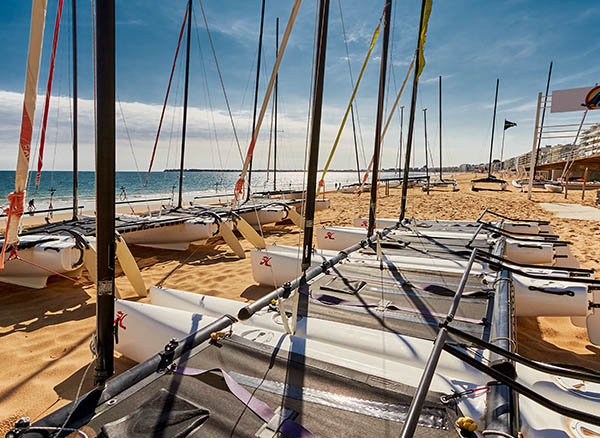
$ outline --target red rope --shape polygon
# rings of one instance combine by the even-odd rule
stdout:
[[[188,9],[186,8],[184,19],[182,24],[179,36],[178,43],[176,51],[170,76],[167,90],[163,106],[153,150],[149,167],[146,180],[146,184],[148,183],[155,156],[156,151],[161,129],[166,108],[171,85],[181,43],[188,15]]]
[[[16,193],[14,192],[8,195],[7,197],[10,202],[9,207],[3,211],[8,215],[7,224],[5,232],[4,241],[0,255],[0,270],[4,270],[4,258],[7,246],[8,233],[10,228],[13,216],[17,218],[17,226],[24,212],[25,206],[25,191]]]
[[[245,182],[244,178],[240,177],[236,183],[235,185],[234,192],[235,199],[236,201],[242,198],[244,193],[244,186]]]
[[[50,99],[53,79],[56,51],[59,33],[62,12],[63,0],[59,0],[56,18],[54,31],[52,52],[51,56],[48,80],[46,91],[46,96],[43,119],[42,129],[36,176],[36,189],[39,185],[41,172],[43,165],[43,156],[45,141],[46,130],[49,108]]]
[[[13,250],[9,259],[13,258],[21,261],[38,268],[53,274],[74,282],[74,283],[85,287],[86,285],[80,281],[76,279],[72,278],[60,273],[22,258],[16,254],[16,250]]]

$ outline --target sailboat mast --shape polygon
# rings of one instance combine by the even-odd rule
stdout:
[[[304,236],[302,262],[302,270],[305,271],[310,267],[311,263],[315,205],[317,183],[318,157],[320,136],[323,92],[328,26],[329,4],[329,0],[319,0],[319,17],[317,35],[317,49],[315,63],[315,70],[313,91],[311,130],[307,185],[304,226]],[[301,298],[306,296],[300,294]]]
[[[265,0],[262,0],[261,16],[259,36],[257,67],[255,89],[253,111],[252,134],[252,138],[254,138],[256,127],[256,122],[257,108],[261,62],[263,33],[264,23],[265,4]],[[253,162],[253,155],[250,159],[248,178],[247,195],[247,199],[249,199],[251,194],[252,164]]]
[[[188,103],[189,81],[190,46],[191,38],[192,7],[192,0],[188,0],[188,20],[187,37],[186,58],[185,75],[184,96],[184,100],[182,134],[181,159],[180,164],[179,184],[178,201],[178,208],[181,208],[183,203],[183,181],[184,171],[185,149],[186,136],[187,116]]]
[[[419,53],[422,48],[421,45],[421,37],[423,33],[425,13],[428,0],[422,0],[419,30],[417,38],[417,48],[415,52],[415,63],[410,111],[409,116],[409,120],[405,161],[403,176],[401,202],[401,210],[399,220],[403,220],[405,216],[409,171],[410,165],[411,151],[413,143],[414,123],[418,86],[418,81],[421,68],[422,68]]]
[[[274,94],[274,154],[273,177],[273,190],[276,191],[277,163],[277,133],[278,129],[277,125],[278,109],[278,72],[275,77]],[[279,16],[276,19],[276,59],[279,51]]]
[[[544,104],[542,113],[542,117],[540,126],[540,130],[538,138],[538,142],[535,159],[533,169],[534,180],[535,179],[535,175],[537,168],[539,157],[539,152],[541,144],[542,137],[542,133],[544,125],[545,114],[546,110],[550,83],[552,73],[553,61],[550,62],[550,63],[545,94],[544,99]]]
[[[424,122],[424,132],[425,152],[425,167],[427,180],[429,183],[429,175],[428,156],[428,148],[427,141],[428,143],[427,134],[427,123],[426,114],[427,108],[423,108]]]
[[[440,181],[444,180],[443,179],[442,162],[442,77],[440,74],[439,79],[439,163]]]
[[[356,163],[356,167],[358,180],[358,184],[361,184],[360,166],[359,159],[358,146],[357,144],[356,129],[353,104],[351,107],[351,117],[353,132],[354,147],[355,153]]]
[[[114,221],[115,217],[115,0],[96,0],[96,63],[97,91],[96,168],[96,239],[97,261],[97,342],[96,346],[97,356],[94,377],[95,385],[103,386],[105,382],[114,372],[113,356],[114,348],[113,322],[114,316],[114,283],[115,233]]]
[[[385,88],[388,52],[389,38],[389,33],[391,14],[392,0],[386,0],[384,8],[383,31],[382,51],[380,69],[378,104],[377,108],[375,137],[373,170],[372,175],[371,191],[369,211],[369,220],[367,232],[367,237],[371,237],[375,227],[379,166],[381,143],[381,134],[383,114],[383,108],[385,96]]]
[[[403,135],[403,123],[404,105],[399,108],[401,109],[401,113],[400,117],[401,121],[400,134],[400,138],[398,156],[397,169],[398,167],[398,177],[400,177],[401,164],[402,160]]]
[[[72,33],[73,69],[73,153],[73,218],[75,221],[78,217],[78,97],[77,74],[77,19],[76,6],[77,0],[72,0]]]
[[[32,132],[34,121],[41,54],[45,22],[46,8],[46,0],[32,0],[31,24],[27,60],[25,85],[22,115],[15,179],[15,190],[7,196],[10,203],[7,214],[7,220],[3,245],[0,251],[0,270],[4,270],[4,261],[6,250],[19,243],[18,235],[22,216],[24,208],[25,194],[29,172],[29,164],[31,148]]]
[[[493,143],[494,139],[495,123],[496,120],[497,102],[499,86],[499,79],[497,79],[495,95],[494,109],[493,114],[492,132],[491,137],[490,151],[489,156],[488,173],[488,177],[491,177],[491,165],[492,161]]]

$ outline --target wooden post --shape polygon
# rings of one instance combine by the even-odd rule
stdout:
[[[588,174],[588,169],[586,166],[584,174],[584,179],[582,189],[582,193],[581,200],[583,201],[584,199],[586,186]]]
[[[542,97],[542,93],[540,91],[538,94],[537,104],[536,117],[534,129],[534,134],[532,150],[531,158],[530,163],[530,173],[527,199],[531,201],[532,187],[535,176],[534,174],[535,166],[534,161],[535,161],[537,146],[538,128],[540,113],[540,109]]]
[[[567,199],[568,185],[568,179],[570,174],[570,170],[569,172],[568,170],[564,177],[564,184],[565,182],[564,189],[564,199]]]

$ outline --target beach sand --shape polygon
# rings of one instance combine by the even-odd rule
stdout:
[[[4,434],[18,417],[29,416],[34,421],[75,399],[83,375],[82,394],[92,389],[93,371],[92,356],[88,346],[95,327],[95,287],[84,274],[80,285],[54,276],[50,278],[46,289],[34,290],[0,284],[0,413],[0,434]],[[581,203],[581,193],[573,191],[565,201],[563,195],[534,191],[533,202],[510,186],[506,192],[489,191],[471,192],[469,182],[473,175],[459,174],[460,191],[435,190],[427,194],[418,189],[409,189],[406,215],[422,219],[475,220],[485,207],[513,217],[550,220],[554,232],[572,243],[572,252],[583,267],[595,269],[597,278],[600,271],[600,223],[556,218],[538,206],[536,202],[558,202]],[[222,243],[214,247],[194,246],[185,252],[164,251],[139,247],[131,247],[147,286],[159,285],[250,302],[271,290],[255,284],[252,278],[250,259],[240,260]],[[585,330],[572,325],[569,318],[519,318],[517,329],[518,350],[522,354],[536,360],[583,366],[600,371],[600,348],[590,344]],[[330,193],[331,209],[317,213],[316,225],[351,225],[354,217],[368,215],[368,194],[360,195]],[[267,227],[265,233],[266,242],[293,245],[302,244],[302,234],[292,224]],[[391,189],[389,197],[380,189],[378,217],[397,217],[400,210],[400,189]],[[134,297],[135,293],[119,270],[116,285],[125,297]],[[129,368],[135,363],[119,356],[115,362],[117,374]],[[595,191],[586,193],[585,205],[594,205]],[[242,244],[247,252],[252,247],[243,240]]]

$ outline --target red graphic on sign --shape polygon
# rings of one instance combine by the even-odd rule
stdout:
[[[585,105],[589,110],[593,110],[600,109],[600,86],[594,86],[587,94],[585,100]]]
[[[273,257],[263,256],[263,258],[261,262],[260,261],[260,265],[263,265],[267,267],[271,267],[270,261],[272,258]]]
[[[367,227],[368,225],[368,224],[367,220],[363,220],[361,224],[362,227]]]
[[[127,314],[125,314],[121,311],[117,311],[117,316],[114,322],[114,323],[119,325],[117,326],[122,329],[126,330],[126,328],[123,324],[123,321]]]
[[[334,240],[336,239],[333,237],[333,232],[328,232],[330,231],[326,232],[326,236],[323,238],[327,239]]]

